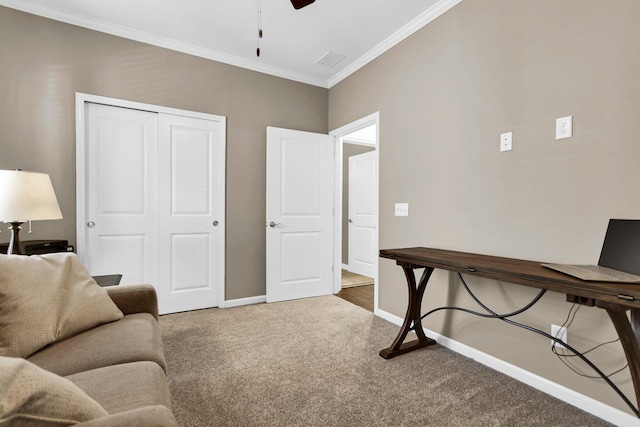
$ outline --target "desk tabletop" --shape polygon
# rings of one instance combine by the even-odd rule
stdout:
[[[634,308],[640,308],[640,284],[623,284],[608,282],[589,282],[543,267],[539,261],[517,259],[431,248],[419,247],[412,248],[384,249],[379,252],[381,257],[395,260],[399,264],[407,264],[415,268],[424,267],[429,267],[470,274],[510,283],[550,290],[574,296],[612,303],[625,307]]]

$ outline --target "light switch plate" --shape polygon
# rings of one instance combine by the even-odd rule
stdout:
[[[408,203],[396,203],[395,206],[395,216],[408,216],[408,212],[409,208]]]

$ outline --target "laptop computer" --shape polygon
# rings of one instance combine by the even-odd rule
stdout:
[[[598,265],[581,265],[563,264],[543,263],[542,266],[561,272],[586,281],[597,281],[627,283],[640,283],[640,220],[631,220],[611,219],[606,232]]]

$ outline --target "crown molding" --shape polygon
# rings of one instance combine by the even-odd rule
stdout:
[[[440,0],[430,8],[393,34],[382,42],[329,78],[327,85],[331,88],[393,47],[443,14],[463,0]]]
[[[286,70],[221,52],[182,42],[139,31],[98,20],[80,17],[44,7],[34,5],[21,0],[0,0],[0,5],[47,18],[124,38],[184,53],[267,74],[320,87],[327,88],[327,80],[319,79]]]
[[[203,48],[189,43],[185,43],[120,26],[102,21],[80,17],[44,7],[34,5],[22,0],[0,0],[0,5],[58,21],[148,44],[251,70],[323,88],[330,88],[349,76],[456,5],[463,0],[441,0],[372,49],[326,80],[268,65],[210,49]]]

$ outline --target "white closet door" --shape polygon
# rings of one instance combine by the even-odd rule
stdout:
[[[218,306],[219,289],[224,286],[224,240],[225,232],[224,210],[225,122],[165,114],[160,114],[159,127],[159,170],[159,304],[161,313],[167,313]]]
[[[219,306],[224,304],[225,252],[225,171],[226,123],[224,117],[91,96],[91,101],[79,99],[79,131],[77,164],[78,224],[78,253],[92,275],[123,274],[121,285],[144,283],[152,284],[157,289],[160,314]]]
[[[84,260],[86,266],[92,275],[123,274],[122,284],[144,283],[157,284],[158,274],[158,261],[157,168],[158,160],[157,143],[158,115],[149,112],[96,104],[86,104],[85,162],[87,170],[86,183],[84,224],[79,224],[84,230],[86,249]]]

